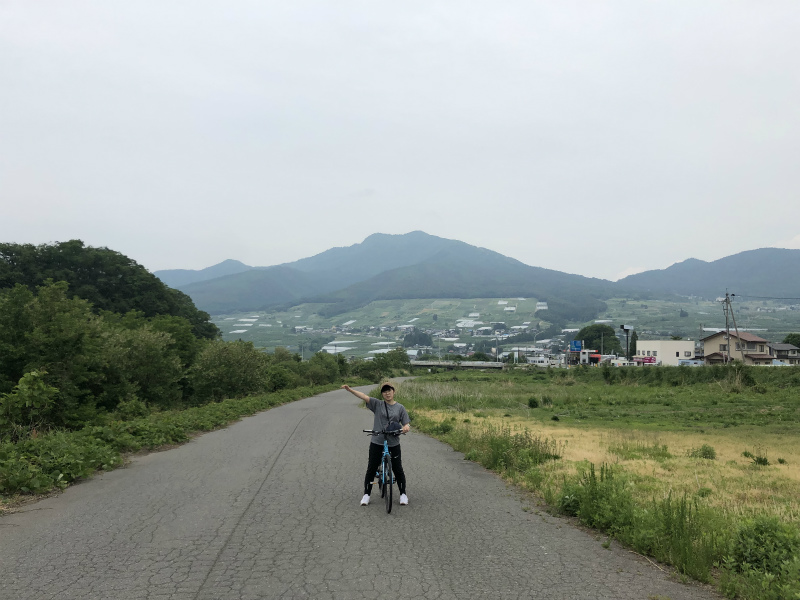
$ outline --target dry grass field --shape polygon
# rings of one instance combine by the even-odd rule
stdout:
[[[600,530],[638,551],[675,566],[682,575],[717,584],[729,598],[791,600],[800,598],[800,371],[793,369],[749,368],[738,367],[593,369],[534,371],[515,370],[501,373],[447,372],[419,378],[401,385],[397,397],[412,414],[412,425],[445,441],[475,461],[540,496],[553,511],[577,517],[583,524]]]

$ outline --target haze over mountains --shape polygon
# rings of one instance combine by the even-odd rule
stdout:
[[[214,314],[267,309],[306,302],[318,303],[320,314],[334,315],[383,299],[431,298],[532,297],[552,303],[548,318],[591,319],[605,307],[602,300],[621,296],[652,297],[672,294],[713,298],[724,294],[726,289],[738,295],[800,297],[800,251],[771,248],[749,251],[711,262],[690,259],[667,268],[633,275],[616,282],[586,277],[528,265],[486,249],[416,231],[400,235],[374,234],[353,246],[335,248],[291,263],[265,267],[252,267],[235,260],[228,260],[203,270],[170,270],[154,272],[165,283],[188,294],[199,308]]]

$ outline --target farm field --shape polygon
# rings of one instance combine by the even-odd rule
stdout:
[[[211,318],[222,331],[224,340],[243,339],[271,351],[280,345],[299,354],[301,345],[313,338],[324,337],[326,341],[342,341],[342,347],[349,347],[345,354],[349,356],[363,357],[379,347],[374,344],[402,341],[403,331],[392,331],[398,326],[411,325],[421,328],[452,329],[460,319],[469,319],[486,323],[502,320],[509,327],[527,322],[546,326],[546,310],[535,314],[536,298],[487,299],[431,299],[376,301],[358,310],[327,318],[317,315],[318,305],[305,304],[280,312],[257,312],[220,315]],[[293,333],[293,328],[300,326],[312,329],[313,333]],[[380,327],[390,329],[379,334]],[[462,338],[472,340],[468,333]],[[513,313],[505,308],[514,308]],[[248,322],[242,319],[256,319]]]
[[[536,311],[536,298],[485,298],[480,299],[430,299],[377,301],[359,309],[331,317],[322,317],[317,312],[321,305],[303,304],[281,312],[256,312],[218,315],[212,318],[222,331],[224,340],[243,339],[271,351],[280,346],[298,353],[319,350],[325,342],[337,341],[337,351],[344,347],[346,356],[365,357],[378,348],[378,343],[397,342],[404,334],[393,329],[405,325],[442,330],[454,329],[459,321],[465,319],[486,324],[501,321],[510,327],[529,323],[533,329],[549,327],[546,310]],[[724,328],[725,320],[720,303],[691,299],[657,300],[612,299],[606,302],[608,309],[597,318],[617,328],[619,324],[626,323],[634,326],[640,339],[667,339],[674,334],[694,341],[704,336],[703,327]],[[737,325],[771,341],[782,341],[788,333],[800,332],[800,312],[796,306],[776,301],[756,301],[742,302],[735,300],[734,307]],[[475,342],[467,327],[459,331],[457,342]],[[567,327],[577,329],[596,321],[567,323]],[[312,332],[294,333],[294,327],[310,328]],[[389,328],[378,336],[379,328]]]
[[[651,339],[668,338],[672,335],[678,335],[685,339],[698,339],[710,334],[701,332],[703,327],[725,328],[725,319],[721,303],[689,298],[670,300],[646,300],[614,299],[606,301],[608,308],[599,319],[611,319],[615,325],[626,323],[634,326],[640,339]],[[733,308],[737,326],[771,341],[782,341],[787,334],[800,331],[800,304],[790,304],[790,301],[760,300],[745,301],[734,298]],[[733,330],[733,321],[729,324]]]
[[[800,524],[800,397],[800,371],[786,370],[780,379],[744,384],[720,375],[720,379],[707,381],[680,380],[682,369],[665,367],[649,370],[650,380],[619,380],[610,385],[601,377],[600,369],[515,372],[506,375],[459,372],[454,383],[452,373],[422,378],[405,384],[399,401],[439,422],[455,417],[454,426],[469,428],[506,427],[513,431],[527,430],[565,444],[563,468],[572,469],[582,461],[617,464],[641,477],[640,492],[673,491],[695,494],[705,487],[707,501],[739,514],[768,510]],[[707,445],[715,449],[716,459],[700,462],[687,456],[691,450]],[[768,459],[770,465],[761,469],[745,452]],[[675,376],[658,380],[653,375],[659,370]]]
[[[714,563],[719,567],[752,522],[767,522],[789,540],[787,559],[800,568],[800,373],[797,369],[661,367],[657,368],[516,370],[499,374],[455,372],[422,377],[403,384],[396,397],[412,414],[412,425],[447,442],[471,459],[500,472],[508,479],[537,493],[554,510],[572,515],[645,553],[678,566],[680,571],[707,582],[715,578],[732,598],[795,598],[776,587],[773,593],[761,595],[762,575],[741,566],[714,574]],[[663,534],[656,516],[681,503],[684,516],[670,515],[668,528],[681,528],[673,519],[683,519],[695,536],[666,550],[653,541]]]

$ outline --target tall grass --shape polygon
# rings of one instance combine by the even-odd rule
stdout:
[[[740,456],[749,438],[791,441],[800,418],[799,374],[789,369],[716,368],[706,369],[618,369],[611,384],[599,369],[487,375],[453,374],[405,383],[397,397],[411,412],[415,426],[444,440],[471,459],[538,493],[554,510],[577,518],[585,525],[607,533],[632,549],[674,566],[682,575],[706,582],[714,581],[728,597],[800,600],[800,533],[797,512],[782,503],[798,489],[798,481],[782,477],[795,455],[781,463],[783,469],[746,463]],[[565,427],[576,428],[605,441],[605,454],[617,463],[566,459],[566,441],[557,441]],[[727,440],[722,455],[702,437],[704,431],[718,431],[716,440]],[[671,452],[665,440],[679,435],[687,438],[681,450]],[[670,479],[690,475],[692,485]],[[771,519],[769,526],[754,526],[763,519]],[[783,444],[781,452],[790,452],[792,447]],[[738,444],[734,459],[730,444]],[[753,548],[767,548],[759,555]],[[717,471],[727,474],[715,479]]]

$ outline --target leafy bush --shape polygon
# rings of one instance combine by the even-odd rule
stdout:
[[[715,449],[711,446],[707,444],[704,444],[698,448],[694,448],[690,449],[687,453],[688,457],[693,458],[698,458],[712,460],[716,460],[716,453]]]
[[[746,522],[740,526],[731,544],[730,553],[722,562],[721,588],[727,594],[747,599],[784,600],[793,600],[800,597],[800,533],[796,526],[780,522],[777,518],[762,516]]]
[[[145,403],[137,397],[133,397],[119,402],[113,415],[118,419],[124,421],[128,421],[145,417],[149,415],[151,411]]]
[[[438,425],[438,432],[444,434],[450,433],[453,429],[453,425],[451,423],[447,422],[443,422]]]
[[[780,522],[777,518],[761,516],[745,522],[738,530],[731,547],[730,557],[733,562],[729,565],[740,571],[749,566],[767,573],[777,573],[783,563],[790,560],[794,556],[800,554],[800,532],[796,527]]]
[[[251,342],[238,341],[232,342],[213,341],[207,344],[199,354],[195,363],[190,372],[190,378],[195,396],[193,400],[196,404],[210,401],[218,401],[224,398],[239,397],[264,391],[267,387],[268,381],[267,368],[269,359],[264,353],[256,349]]]
[[[44,426],[48,421],[47,416],[53,405],[58,390],[46,384],[44,380],[46,371],[32,371],[25,374],[11,393],[7,394],[0,394],[0,439],[6,438],[15,441],[26,437],[38,428]]]

